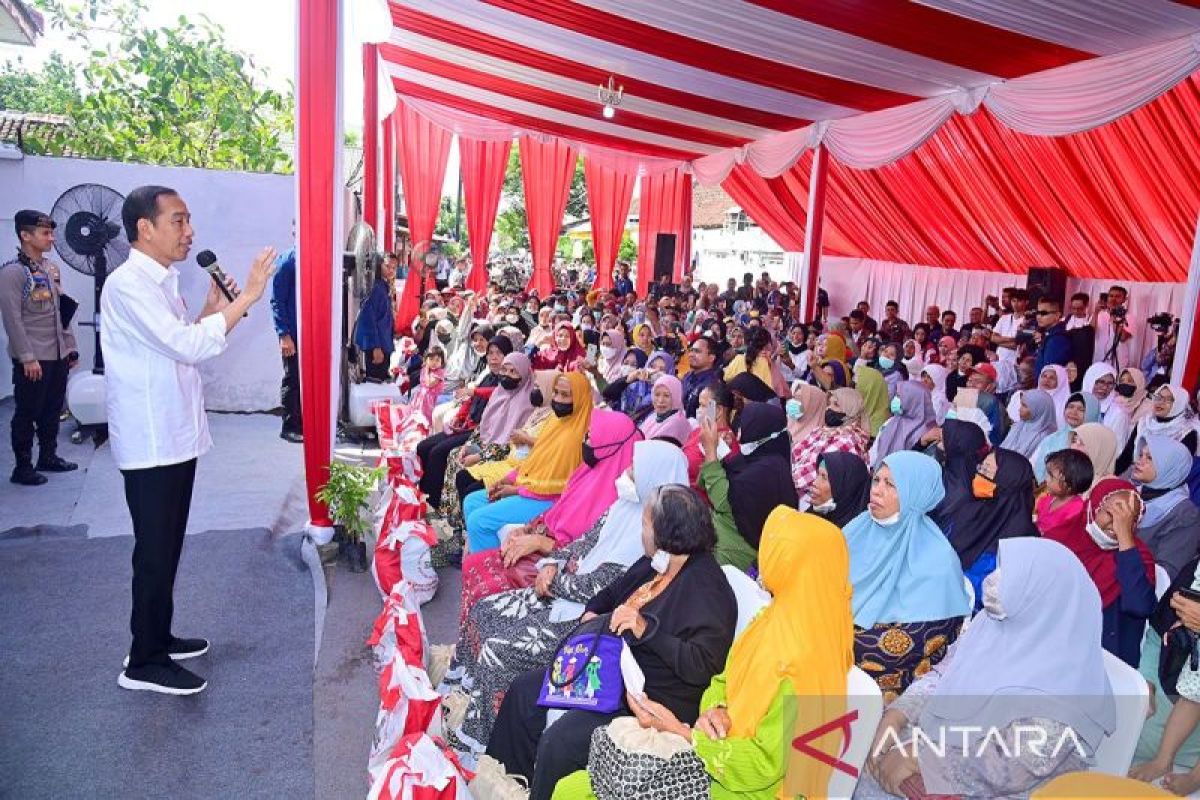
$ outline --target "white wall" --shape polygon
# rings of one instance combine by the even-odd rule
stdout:
[[[0,255],[7,262],[17,248],[12,218],[18,209],[31,208],[48,212],[64,190],[81,183],[100,183],[124,194],[138,185],[159,184],[176,189],[189,206],[196,238],[188,261],[177,265],[182,274],[181,291],[190,310],[200,311],[211,280],[195,263],[195,255],[206,248],[217,254],[225,271],[243,284],[254,255],[267,244],[282,250],[292,246],[290,230],[295,208],[294,177],[56,158],[30,157],[14,161],[0,160]],[[269,293],[230,335],[226,352],[202,365],[207,408],[214,410],[253,411],[277,407],[282,369],[270,311]],[[62,266],[64,289],[81,303],[75,326],[83,368],[91,369],[94,331],[77,323],[91,318],[94,294],[92,278],[73,271],[54,252],[50,256]],[[11,359],[0,357],[0,397],[12,394]],[[0,343],[7,347],[6,337],[0,329]]]

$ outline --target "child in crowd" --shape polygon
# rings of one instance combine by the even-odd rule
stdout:
[[[1035,507],[1035,518],[1037,526],[1043,536],[1065,543],[1070,540],[1072,531],[1085,527],[1086,509],[1085,497],[1093,481],[1093,468],[1087,455],[1070,449],[1053,453],[1046,458],[1046,492],[1038,501]]]
[[[427,350],[417,386],[412,389],[409,401],[409,413],[420,412],[427,420],[431,418],[434,407],[445,382],[445,353],[439,345],[433,345]]]

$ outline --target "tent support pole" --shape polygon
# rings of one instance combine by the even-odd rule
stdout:
[[[828,154],[823,145],[818,145],[814,151],[810,176],[805,241],[801,265],[801,301],[803,316],[801,321],[806,322],[816,319],[816,305],[819,283],[819,272],[824,223],[828,161]]]
[[[1197,388],[1197,381],[1200,376],[1200,324],[1197,324],[1197,317],[1200,313],[1200,218],[1198,218],[1187,282],[1182,308],[1175,357],[1172,370],[1172,382],[1186,387],[1194,393]]]

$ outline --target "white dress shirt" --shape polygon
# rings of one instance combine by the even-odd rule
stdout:
[[[226,322],[220,313],[192,323],[179,292],[179,271],[173,266],[165,267],[134,248],[127,261],[106,279],[101,298],[101,341],[104,357],[110,442],[118,469],[133,470],[182,463],[204,454],[212,445],[203,402],[202,383],[196,364],[223,352],[226,342]]]
[[[1014,338],[1023,326],[1024,319],[1015,314],[1011,313],[1000,317],[992,331],[997,335],[1008,338]],[[1017,350],[1011,347],[1001,346],[996,349],[1000,360],[1013,362],[1017,361]]]

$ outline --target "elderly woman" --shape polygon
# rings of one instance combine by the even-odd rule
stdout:
[[[855,387],[864,400],[863,418],[868,423],[868,432],[871,437],[876,437],[891,414],[887,383],[879,371],[869,366],[859,365],[854,370]]]
[[[1154,555],[1154,559],[1173,578],[1196,553],[1200,540],[1200,510],[1189,499],[1187,479],[1192,463],[1192,455],[1182,443],[1168,437],[1151,435],[1139,440],[1138,451],[1131,475],[1146,506],[1138,528],[1138,534]]]
[[[736,599],[712,552],[716,537],[706,507],[692,489],[667,485],[655,491],[644,512],[642,537],[644,553],[619,579],[589,600],[577,633],[606,632],[623,637],[645,677],[644,695],[655,699],[677,719],[690,724],[697,720],[702,694],[725,663],[733,639],[737,616]],[[547,727],[547,709],[536,704],[547,672],[541,668],[523,674],[512,683],[500,707],[486,753],[501,762],[509,773],[525,777],[531,784],[530,800],[547,800],[561,778],[586,766],[592,732],[615,718],[632,713],[626,705],[611,714],[571,709]]]
[[[1074,433],[1085,423],[1098,423],[1100,419],[1100,403],[1093,395],[1077,392],[1069,397],[1063,412],[1064,421],[1057,431],[1043,440],[1030,460],[1033,466],[1035,476],[1039,482],[1045,481],[1045,460],[1048,455],[1068,448],[1074,440]]]
[[[918,448],[923,436],[936,425],[931,393],[918,381],[906,381],[899,384],[890,404],[891,416],[883,426],[870,451],[870,463],[876,465],[884,458],[894,452]]]
[[[1031,390],[1017,393],[1015,397],[1018,413],[1014,419],[1014,424],[1000,446],[1019,453],[1032,461],[1042,441],[1053,434],[1058,428],[1053,401],[1050,395],[1042,390]]]
[[[825,411],[828,400],[826,393],[816,386],[799,381],[795,381],[792,386],[791,398],[785,403],[785,409],[788,419],[788,433],[793,447],[813,430],[823,424]]]
[[[850,551],[854,609],[856,662],[877,681],[888,702],[904,692],[909,683],[943,658],[948,646],[957,638],[963,619],[970,611],[959,558],[939,528],[928,515],[944,497],[939,465],[931,458],[911,451],[891,454],[875,472],[867,511],[852,520],[844,530]]]
[[[1150,436],[1166,437],[1183,444],[1191,455],[1196,455],[1200,436],[1200,425],[1189,405],[1189,396],[1183,387],[1173,384],[1160,386],[1153,396],[1152,413],[1145,416],[1137,423],[1137,435],[1139,439]]]
[[[871,476],[862,459],[852,453],[831,452],[821,454],[818,461],[818,471],[807,498],[810,512],[826,519],[840,528],[844,528],[849,522],[866,510],[869,500]]]
[[[681,721],[651,696],[629,705],[643,727],[674,733],[691,741],[711,780],[710,795],[717,800],[736,798],[763,800],[785,796],[825,797],[833,769],[826,763],[806,760],[798,771],[787,746],[797,731],[809,731],[846,713],[846,674],[852,662],[852,620],[849,600],[848,557],[844,540],[836,526],[782,507],[769,517],[762,541],[761,580],[773,600],[736,640],[723,672],[715,677],[701,700],[701,714],[694,727]],[[578,771],[559,782],[554,800],[591,800],[594,796],[587,773]],[[841,753],[841,735],[832,733],[812,743],[833,757]],[[795,697],[814,698],[796,706]]]
[[[1098,594],[1078,560],[1061,544],[1032,538],[1007,539],[1000,544],[998,568],[984,586],[984,608],[943,661],[921,677],[883,714],[865,771],[855,791],[856,800],[889,797],[925,797],[933,795],[997,798],[1021,798],[1058,775],[1091,767],[1091,758],[1104,737],[1116,729],[1116,706],[1106,674],[1100,643],[1101,614]],[[916,726],[934,742],[946,741],[943,753],[927,747],[909,748],[888,744],[907,742],[907,726]],[[1073,734],[1071,746],[1011,749],[1016,738],[1054,742]]]
[[[948,376],[948,370],[943,366],[936,364],[927,364],[920,372],[921,381],[931,393],[936,420],[940,426],[952,406],[946,394],[946,384]]]
[[[444,690],[458,683],[470,696],[462,725],[451,734],[458,747],[474,756],[481,754],[489,738],[499,703],[512,680],[527,670],[547,666],[559,641],[575,628],[587,602],[619,578],[642,554],[642,519],[644,506],[659,486],[686,483],[686,463],[680,450],[666,442],[640,441],[634,445],[633,464],[617,480],[617,499],[587,533],[568,546],[555,550],[541,560],[535,585],[483,598],[474,605],[463,627]]]
[[[829,452],[850,452],[867,461],[869,435],[867,431],[868,425],[863,418],[863,399],[856,389],[842,388],[830,393],[822,424],[793,446],[791,457],[792,475],[798,497],[806,497],[816,476],[819,455]]]

